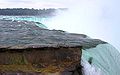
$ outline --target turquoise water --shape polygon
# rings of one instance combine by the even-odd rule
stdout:
[[[94,48],[83,50],[82,59],[83,60],[84,60],[88,61],[90,57],[91,58],[92,57],[93,58],[92,63],[91,65],[87,63],[85,63],[89,65],[85,65],[84,64],[85,68],[87,66],[87,69],[88,67],[90,71],[86,74],[87,75],[120,75],[120,58],[119,60],[120,56],[120,52],[119,54],[118,50],[115,49],[112,45],[108,44],[101,44],[99,45],[95,48]],[[95,74],[94,74],[95,72],[99,72]],[[99,73],[100,71],[101,73],[102,74]],[[88,73],[90,72],[91,74]],[[95,68],[93,69],[91,68]],[[95,69],[96,68],[96,71]]]
[[[0,19],[11,20],[25,21],[30,21],[37,22],[36,25],[42,28],[48,28],[46,27],[48,26],[44,25],[44,22],[48,20],[49,19],[45,17],[41,17],[31,16],[0,16]]]

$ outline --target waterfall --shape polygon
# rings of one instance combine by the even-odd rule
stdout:
[[[99,45],[94,48],[92,48],[84,50],[83,49],[82,60],[85,60],[81,62],[83,63],[82,64],[84,68],[83,69],[83,70],[85,74],[86,75],[119,75],[120,73],[120,69],[119,64],[120,66],[120,59],[119,61],[120,55],[120,54],[118,50],[111,45],[109,44],[101,44]],[[94,59],[91,60],[91,64],[88,63],[87,60],[88,62],[91,57]]]

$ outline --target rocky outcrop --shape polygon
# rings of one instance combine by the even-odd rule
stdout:
[[[95,47],[99,44],[103,44],[107,42],[100,41],[102,40],[88,38],[86,35],[82,34],[78,34],[68,33],[64,31],[60,30],[51,30],[40,28],[37,26],[36,26],[34,22],[20,21],[2,20],[0,20],[0,70],[1,74],[8,74],[6,75],[15,74],[13,73],[21,75],[25,74],[30,75],[48,75],[52,73],[52,75],[70,75],[75,74],[73,75],[81,74],[81,68],[80,62],[82,53],[82,49],[87,49]]]

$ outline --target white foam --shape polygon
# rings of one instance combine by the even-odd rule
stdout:
[[[83,74],[86,75],[103,75],[101,70],[100,69],[95,67],[94,65],[90,65],[86,60],[82,60],[81,63],[83,67],[82,71],[83,69]]]

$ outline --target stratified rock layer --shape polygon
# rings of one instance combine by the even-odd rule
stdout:
[[[62,47],[56,48],[50,47],[52,48],[45,48],[29,49],[21,51],[14,50],[10,50],[3,52],[0,53],[0,71],[4,72],[9,71],[7,72],[12,71],[13,71],[17,72],[15,71],[30,72],[57,72],[67,70],[74,68],[76,67],[74,66],[80,63],[81,52],[80,47]]]
[[[36,26],[34,22],[20,21],[2,20],[0,20],[0,71],[9,73],[10,72],[28,72],[26,73],[33,72],[52,73],[67,71],[71,71],[75,70],[77,65],[80,64],[81,57],[82,51],[81,49],[86,49],[95,47],[99,44],[103,44],[107,42],[100,41],[102,40],[88,38],[86,35],[81,34],[77,34],[69,33],[59,30],[51,30],[40,28],[37,26]]]

